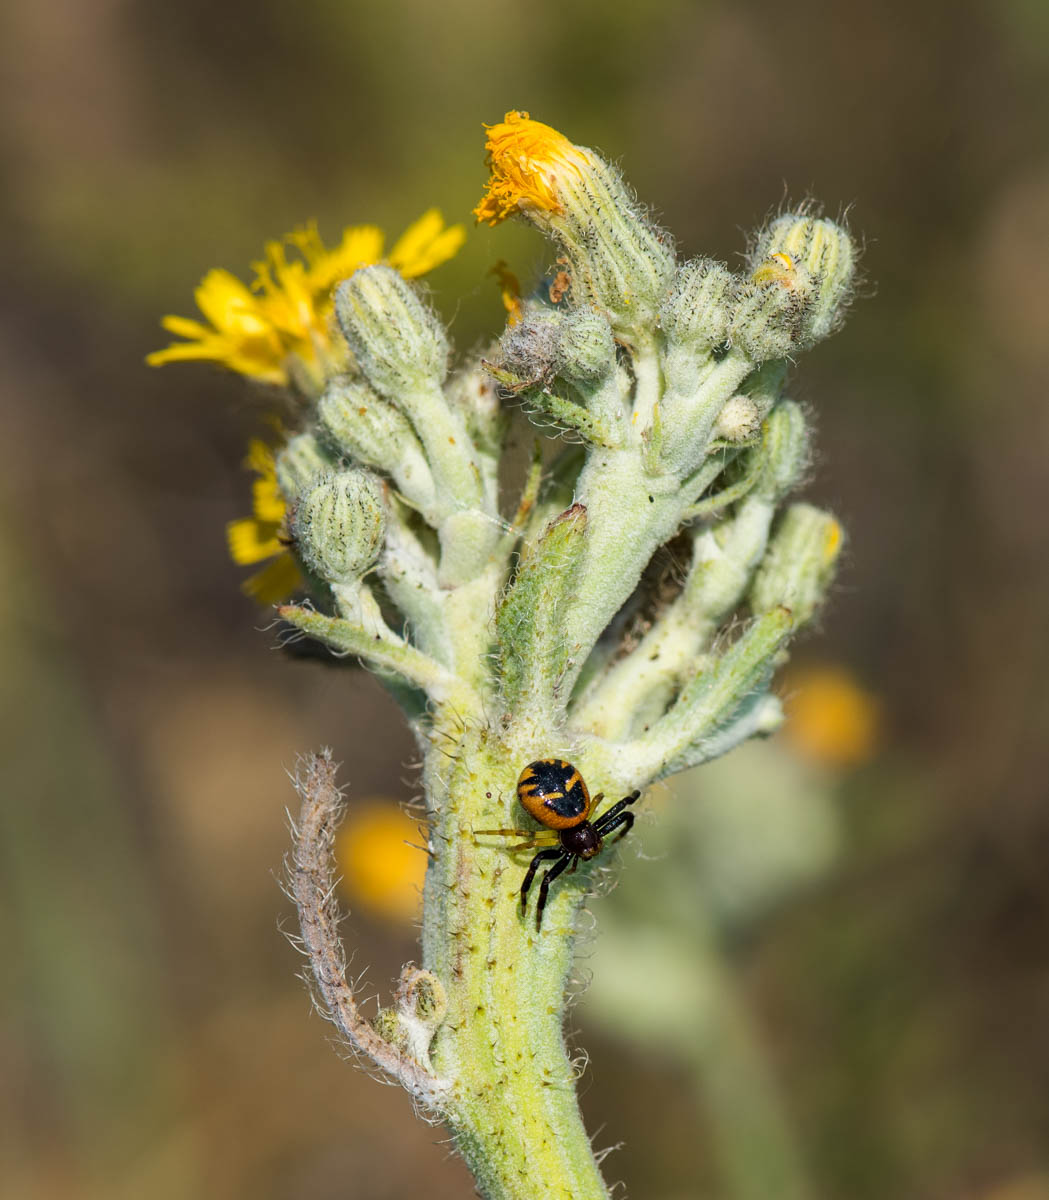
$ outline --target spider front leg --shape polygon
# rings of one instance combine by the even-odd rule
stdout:
[[[621,812],[611,821],[600,830],[601,835],[604,839],[608,839],[609,835],[622,827],[616,840],[619,840],[627,834],[633,826],[635,819],[635,814],[628,812]]]
[[[543,850],[534,856],[525,875],[520,891],[522,912],[527,908],[527,895],[538,869],[542,862],[565,857],[565,852],[559,847]],[[540,893],[540,912],[545,899],[545,891],[551,872],[559,872],[557,867],[552,867],[544,877]]]
[[[636,790],[616,804],[598,819],[594,824],[595,830],[602,838],[620,826],[625,825],[622,836],[632,827],[634,820],[634,814],[622,811],[628,806],[636,802],[640,797],[641,793]]]

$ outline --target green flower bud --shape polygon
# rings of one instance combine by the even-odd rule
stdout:
[[[331,470],[337,464],[335,459],[312,432],[304,432],[290,439],[274,458],[278,484],[285,498],[291,502],[319,476]]]
[[[672,288],[660,311],[659,321],[668,342],[694,346],[698,349],[707,350],[724,342],[727,337],[737,289],[742,281],[722,264],[710,259],[693,259],[681,265],[675,275]]]
[[[779,402],[766,419],[763,431],[763,450],[765,464],[758,488],[776,501],[797,486],[810,462],[810,439],[803,411],[797,403],[786,400]]]
[[[318,404],[318,414],[322,431],[340,451],[367,466],[373,467],[391,476],[400,492],[425,514],[435,512],[436,496],[433,475],[423,449],[407,417],[379,395],[363,379],[340,376],[330,381]]]
[[[336,315],[345,338],[361,369],[375,388],[388,397],[395,398],[400,393],[443,382],[447,372],[449,349],[445,331],[430,307],[424,303],[414,288],[394,268],[374,264],[360,269],[338,287],[335,300]]]
[[[749,259],[755,282],[775,283],[799,297],[802,313],[798,329],[797,349],[805,348],[828,336],[840,325],[851,294],[855,270],[856,249],[848,232],[835,222],[800,212],[779,216],[760,234]]]
[[[604,317],[590,309],[537,309],[506,331],[501,342],[502,363],[508,371],[529,383],[545,383],[557,376],[572,382],[595,382],[608,374],[615,362],[615,345],[609,324]]]
[[[612,332],[607,320],[601,315],[591,309],[578,309],[568,313],[561,326],[557,360],[557,374],[572,381],[590,382],[599,380],[609,373],[615,363],[616,352]]]
[[[381,485],[373,473],[360,469],[344,469],[324,477],[302,496],[291,515],[290,524],[298,552],[308,570],[319,578],[333,585],[350,585],[358,581],[377,559],[384,538],[385,520]]]
[[[755,363],[787,357],[800,347],[803,312],[802,300],[796,287],[785,286],[780,279],[762,279],[760,282],[752,280],[741,285],[737,292],[735,309],[729,327],[729,341]]]
[[[782,518],[752,584],[749,600],[754,615],[760,615],[781,607],[790,609],[795,626],[808,622],[822,602],[831,581],[843,538],[841,526],[833,516],[807,504],[791,505]]]
[[[760,431],[762,422],[759,408],[752,399],[744,395],[737,395],[730,398],[722,408],[714,425],[712,433],[714,439],[734,443],[746,442],[754,438]]]
[[[500,365],[524,384],[546,383],[555,374],[560,338],[560,328],[564,319],[563,311],[536,307],[527,313],[521,321],[507,328],[500,342]]]
[[[446,390],[453,405],[464,417],[468,431],[481,452],[496,455],[501,452],[503,436],[508,418],[500,402],[497,386],[489,373],[479,366],[469,366],[456,373],[449,382]]]

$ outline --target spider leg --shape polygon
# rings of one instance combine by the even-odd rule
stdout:
[[[590,820],[598,804],[604,797],[604,793],[596,793],[591,799],[586,811],[585,818],[586,820]]]
[[[561,858],[565,852],[560,847],[543,850],[534,856],[525,875],[520,891],[522,911],[527,907],[527,895],[536,873],[541,863],[553,859]]]
[[[614,832],[622,827],[616,840],[618,840],[627,834],[633,826],[635,819],[635,814],[628,812],[622,812],[617,815],[613,821],[605,826],[601,832],[601,836],[606,839]]]
[[[532,835],[524,835],[528,837],[527,841],[507,847],[508,853],[524,849],[530,849],[543,846],[550,847],[559,845],[559,837],[547,831],[540,831]]]
[[[602,836],[623,822],[618,819],[626,806],[633,804],[640,798],[640,791],[635,791],[616,804],[605,813],[593,824],[597,833]]]
[[[496,829],[474,830],[475,839],[480,836],[508,836],[526,839],[519,844],[507,848],[510,852],[522,849],[526,849],[544,845],[555,845],[558,840],[557,835],[547,830],[532,831],[514,828],[502,828]]]
[[[578,856],[563,851],[563,856],[548,869],[544,875],[540,887],[536,913],[536,931],[540,932],[543,912],[546,904],[550,883],[565,870],[570,860],[577,860]]]

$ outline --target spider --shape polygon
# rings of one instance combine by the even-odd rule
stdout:
[[[623,810],[639,799],[641,793],[636,790],[615,804],[594,822],[589,819],[603,796],[601,792],[591,798],[581,774],[571,763],[559,758],[544,758],[530,763],[523,769],[517,782],[516,795],[523,808],[546,828],[535,832],[513,828],[476,831],[478,834],[516,836],[527,840],[508,849],[515,850],[543,847],[533,858],[525,875],[520,891],[522,912],[526,910],[528,893],[538,870],[544,862],[551,862],[541,881],[536,912],[536,930],[540,930],[550,885],[567,867],[574,873],[580,860],[588,860],[600,853],[607,835],[621,828],[620,837],[624,836],[634,824],[634,814]]]

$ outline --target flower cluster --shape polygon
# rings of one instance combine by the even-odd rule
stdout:
[[[606,1194],[573,1098],[572,1073],[561,1035],[561,1000],[577,914],[595,869],[588,858],[550,887],[559,867],[542,879],[543,924],[521,919],[522,882],[509,849],[480,835],[513,833],[515,785],[522,765],[550,755],[571,760],[596,796],[625,797],[780,726],[784,712],[769,685],[794,636],[817,615],[832,582],[844,535],[834,516],[793,497],[811,461],[807,416],[786,390],[795,358],[837,329],[851,296],[856,251],[848,230],[806,208],[780,214],[754,237],[744,272],[700,256],[683,261],[607,160],[520,111],[487,129],[490,181],[474,215],[491,225],[513,215],[531,223],[553,243],[557,261],[530,296],[500,267],[509,327],[482,357],[454,365],[445,325],[411,279],[453,252],[462,235],[430,213],[384,256],[376,231],[354,229],[330,252],[310,230],[270,246],[250,290],[222,271],[206,276],[197,300],[211,325],[168,318],[167,327],[189,339],[151,359],[205,358],[298,392],[297,428],[272,452],[254,443],[249,461],[257,474],[253,517],[230,526],[231,549],[240,562],[273,561],[249,586],[267,600],[298,590],[303,600],[277,609],[289,628],[373,669],[402,707],[422,749],[429,852],[424,894],[423,969],[407,968],[394,1006],[366,1022],[343,975],[329,857],[341,803],[330,758],[312,758],[298,776],[303,804],[291,880],[320,1003],[351,1042],[449,1123],[487,1197],[556,1196],[581,1200]],[[537,449],[512,512],[500,505],[507,426],[525,417],[569,443],[547,457]],[[671,543],[680,570],[670,579],[657,566]]]

